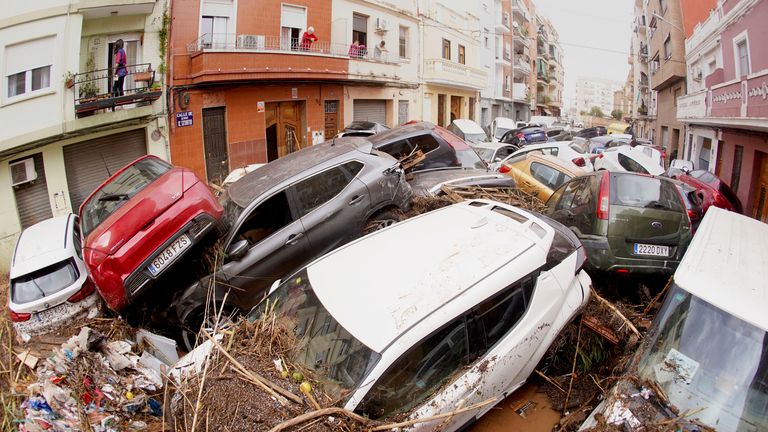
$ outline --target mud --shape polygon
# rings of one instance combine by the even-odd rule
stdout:
[[[561,413],[553,409],[546,394],[542,392],[538,384],[534,383],[528,383],[498,404],[471,427],[468,432],[498,432],[521,431],[531,432],[542,431],[551,431],[560,422]],[[522,415],[515,411],[522,410]]]

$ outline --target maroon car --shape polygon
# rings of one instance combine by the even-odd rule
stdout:
[[[99,291],[110,309],[118,311],[128,305],[152,285],[213,229],[218,227],[224,210],[206,185],[190,170],[173,166],[154,156],[145,156],[134,161],[114,174],[93,192],[79,208],[85,263]]]
[[[702,193],[702,207],[705,213],[709,206],[714,206],[739,213],[743,213],[743,208],[741,203],[735,192],[721,179],[708,171],[704,170],[695,170],[686,174],[682,173],[672,175],[672,177],[697,189]]]

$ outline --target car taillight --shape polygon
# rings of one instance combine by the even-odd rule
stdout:
[[[610,177],[608,172],[604,172],[601,180],[600,187],[597,211],[597,215],[598,219],[604,220],[608,220],[609,216],[610,208]]]
[[[8,309],[11,321],[14,322],[21,322],[26,321],[30,319],[31,315],[30,313],[17,313],[10,309]]]
[[[693,221],[697,216],[696,212],[694,210],[688,209],[690,210],[687,210],[688,215],[690,220]]]
[[[95,289],[95,284],[91,280],[89,276],[79,291],[67,299],[68,302],[75,303],[81,301],[85,299],[93,293]]]
[[[586,166],[586,162],[584,158],[582,157],[579,157],[572,159],[572,161],[576,166],[580,167],[584,167]]]
[[[520,133],[516,134],[516,136],[518,139],[522,139],[524,138],[524,134],[523,133]]]
[[[501,173],[506,173],[510,172],[510,168],[506,165],[501,165],[498,171]]]

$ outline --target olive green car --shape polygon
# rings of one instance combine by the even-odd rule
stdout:
[[[598,171],[590,174],[574,178],[557,189],[547,202],[546,215],[571,228],[587,249],[588,263],[587,268],[611,273],[626,274],[671,274],[676,269],[692,238],[691,224],[681,197],[676,187],[669,179],[625,172]]]

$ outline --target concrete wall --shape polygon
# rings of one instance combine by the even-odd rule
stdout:
[[[721,36],[722,56],[724,72],[724,80],[728,81],[739,78],[736,74],[736,70],[733,41],[743,34],[747,35],[750,58],[751,73],[755,73],[768,68],[768,50],[765,45],[768,40],[768,1],[760,0],[755,6],[748,11],[737,21],[722,31]]]
[[[657,111],[655,126],[654,144],[661,145],[666,145],[668,158],[671,158],[671,153],[678,148],[678,155],[683,155],[683,150],[682,145],[684,141],[684,137],[685,133],[683,124],[677,121],[677,111],[676,100],[674,94],[675,89],[679,89],[679,95],[685,95],[685,80],[678,80],[673,84],[658,92]],[[663,139],[662,128],[666,127],[668,131],[668,145],[662,142]],[[675,142],[674,135],[674,129],[679,131],[678,139]]]
[[[744,146],[739,186],[736,192],[744,208],[744,213],[751,216],[754,210],[756,189],[758,185],[756,184],[761,157],[768,157],[768,134],[764,134],[725,128],[722,132],[722,139],[725,143],[722,155],[722,165],[720,177],[730,184],[733,177],[734,159],[736,145]]]
[[[385,100],[387,112],[386,115],[387,125],[391,127],[399,126],[398,117],[399,101],[403,100],[408,101],[408,112],[409,116],[408,121],[413,120],[421,120],[421,116],[422,110],[419,89],[403,89],[391,87],[349,86],[344,86],[343,121],[341,126],[347,125],[353,121],[354,99],[372,99]]]

